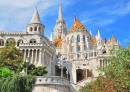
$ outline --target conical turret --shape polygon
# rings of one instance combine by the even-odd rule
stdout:
[[[101,37],[100,32],[98,27],[98,39],[102,38]]]
[[[63,4],[60,3],[59,13],[58,20],[63,20],[62,9],[61,5]]]
[[[53,35],[51,30],[51,34],[50,41],[54,42],[53,41]]]
[[[37,10],[37,6],[35,10],[35,11],[31,20],[30,24],[33,23],[41,23],[39,15]]]

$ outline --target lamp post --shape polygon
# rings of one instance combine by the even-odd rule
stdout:
[[[90,59],[87,59],[87,54],[84,54],[84,55],[86,62],[86,79],[87,77],[87,65],[90,64],[86,61]]]
[[[28,66],[29,58],[28,56],[26,59],[26,76],[27,74]]]

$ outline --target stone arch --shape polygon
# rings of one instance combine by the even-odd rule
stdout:
[[[17,42],[17,46],[19,46],[19,43],[23,43],[23,40],[21,39],[20,38]]]
[[[36,43],[36,39],[32,39],[31,38],[30,43]]]
[[[0,46],[4,46],[4,40],[2,39],[0,39]]]
[[[5,41],[8,43],[10,43],[14,41],[15,43],[15,39],[13,38],[9,38]]]

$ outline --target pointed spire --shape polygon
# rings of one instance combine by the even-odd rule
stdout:
[[[90,31],[90,35],[92,36],[91,29]]]
[[[101,38],[100,32],[98,27],[98,38]]]
[[[63,4],[60,3],[59,13],[58,20],[63,20],[62,9],[61,5]]]
[[[33,15],[32,19],[30,23],[41,23],[39,15],[37,10],[37,6]]]
[[[76,19],[75,14],[75,10],[74,12],[74,23]]]
[[[53,36],[52,32],[54,31],[51,31],[51,34],[50,41],[54,42],[53,41]]]

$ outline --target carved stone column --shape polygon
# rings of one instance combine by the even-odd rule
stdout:
[[[24,49],[24,62],[26,59],[26,49]]]
[[[36,49],[35,58],[35,65],[37,62],[37,53],[38,49]]]
[[[34,53],[34,49],[32,49],[32,52],[31,63],[34,63],[33,58]]]

